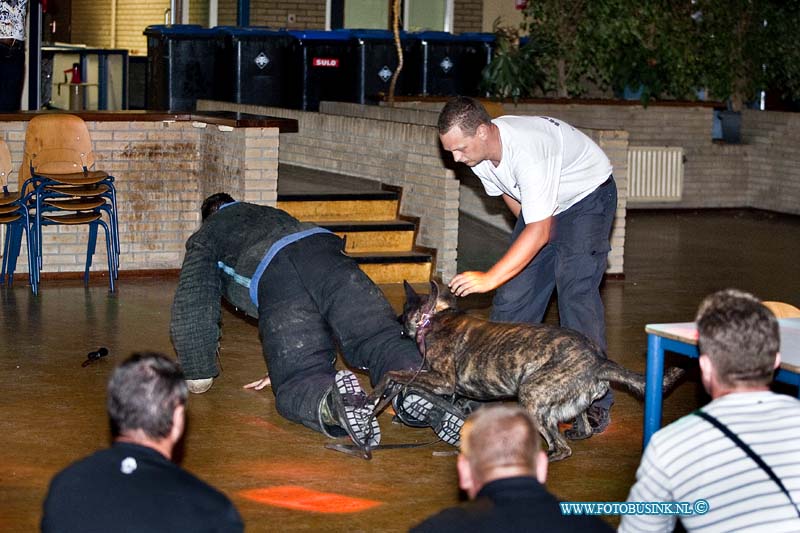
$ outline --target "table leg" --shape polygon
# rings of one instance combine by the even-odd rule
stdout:
[[[662,411],[662,388],[664,369],[664,349],[662,343],[662,338],[654,334],[648,334],[648,344],[646,370],[645,403],[643,441],[643,448],[645,448],[653,434],[660,428]]]

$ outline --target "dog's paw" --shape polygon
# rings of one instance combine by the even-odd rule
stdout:
[[[568,429],[564,431],[564,437],[570,440],[581,440],[589,438],[595,433],[591,430],[587,431],[581,431],[577,429],[573,426],[574,427]]]
[[[559,461],[567,458],[572,455],[572,450],[568,447],[564,447],[552,450],[548,450],[547,457],[548,455],[548,461],[551,462]]]

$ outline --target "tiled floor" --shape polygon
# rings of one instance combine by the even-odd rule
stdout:
[[[324,449],[325,437],[282,419],[275,411],[272,393],[242,390],[241,386],[265,372],[255,325],[225,311],[222,344],[223,373],[209,393],[191,397],[189,426],[182,453],[182,465],[230,495],[240,510],[250,531],[403,531],[426,516],[458,500],[454,455],[441,455],[452,449],[441,443],[414,449],[377,451],[369,462]],[[167,328],[175,279],[120,279],[118,294],[109,295],[102,279],[97,279],[88,290],[73,282],[43,281],[40,296],[34,298],[23,284],[0,291],[0,429],[0,531],[34,531],[38,526],[42,499],[51,476],[68,463],[108,444],[108,429],[104,409],[105,382],[112,367],[133,350],[152,349],[172,354]],[[609,280],[602,290],[607,309],[609,352],[614,360],[642,372],[647,341],[643,329],[647,322],[690,321],[701,297],[716,289],[733,286],[754,292],[762,298],[800,302],[800,278],[797,274],[800,218],[757,211],[629,212],[624,280]],[[611,428],[604,434],[573,444],[574,456],[551,466],[548,486],[563,498],[582,501],[623,500],[634,477],[641,450],[642,403],[619,390]],[[256,488],[287,495],[309,490],[379,502],[365,511],[345,512],[335,505],[308,510],[291,509],[253,496]],[[502,252],[504,236],[464,218],[459,269],[485,268]],[[704,399],[695,378],[685,381],[665,402],[665,421],[670,421],[694,409]],[[385,443],[430,442],[434,437],[431,431],[393,425],[388,414],[381,417]],[[472,312],[485,313],[490,299],[482,295],[463,302]],[[86,353],[106,346],[111,354],[82,369]],[[402,305],[400,287],[387,285],[383,288],[397,309]]]

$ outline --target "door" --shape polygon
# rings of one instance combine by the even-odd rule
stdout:
[[[71,42],[71,0],[47,0],[46,7],[43,3],[43,10],[46,9],[43,16],[42,37],[43,43],[52,44],[56,42],[65,43]]]

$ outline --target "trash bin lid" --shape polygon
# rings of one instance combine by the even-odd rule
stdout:
[[[355,39],[368,40],[378,40],[383,41],[387,40],[392,41],[394,40],[394,35],[393,31],[376,29],[354,29],[349,30]],[[401,30],[400,35],[401,40],[408,40],[416,37],[416,35]]]
[[[495,42],[495,36],[493,33],[477,32],[465,32],[460,34],[456,38],[459,40],[469,41],[490,42]]]
[[[252,27],[224,26],[217,26],[215,29],[221,33],[226,35],[230,35],[236,38],[248,38],[271,37],[288,37],[286,32],[266,27]]]
[[[215,36],[219,31],[215,28],[208,28],[198,25],[190,24],[192,25],[156,25],[148,26],[143,33],[148,36],[158,36],[162,35],[167,37],[180,38],[184,38],[201,37],[205,38]]]
[[[424,31],[413,34],[415,37],[421,40],[437,40],[441,41],[448,40],[455,40],[455,36],[449,32],[439,31]]]
[[[288,33],[299,40],[315,40],[338,41],[344,41],[351,40],[353,36],[351,30],[345,29],[341,29],[339,30],[326,31],[316,30],[289,30]]]

